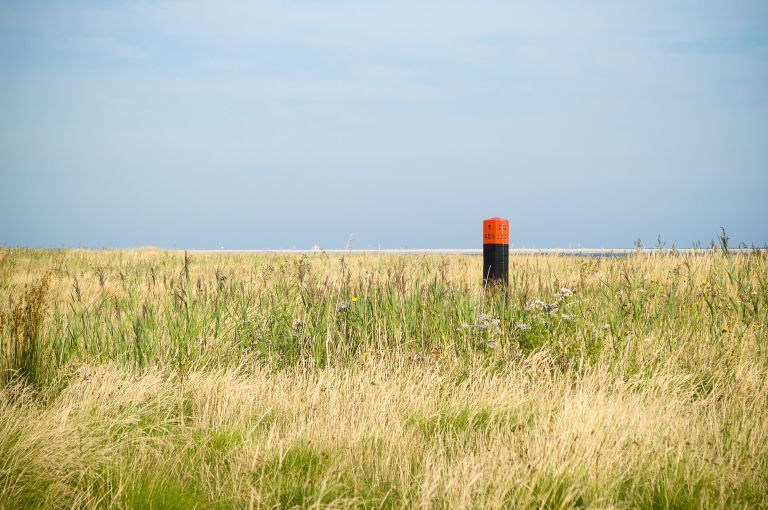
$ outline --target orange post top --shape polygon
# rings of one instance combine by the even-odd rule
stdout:
[[[483,220],[483,244],[509,244],[509,220],[497,217],[487,219]]]

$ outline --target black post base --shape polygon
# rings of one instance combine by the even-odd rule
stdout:
[[[509,244],[483,244],[483,279],[484,283],[494,282],[508,284]]]

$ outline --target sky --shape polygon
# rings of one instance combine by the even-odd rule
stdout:
[[[67,247],[157,247],[184,249],[377,248],[480,248],[482,219],[496,215],[510,219],[511,247],[632,247],[638,238],[647,247],[709,245],[724,226],[733,244],[768,244],[768,1],[561,2],[364,0],[186,1],[0,1],[0,246]]]

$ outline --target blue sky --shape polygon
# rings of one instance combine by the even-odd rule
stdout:
[[[353,247],[479,247],[482,218],[496,215],[510,218],[513,247],[631,247],[636,238],[653,247],[659,235],[669,245],[708,244],[724,225],[733,242],[768,244],[768,2],[670,2],[346,1],[156,1],[146,2],[0,2],[0,245],[122,247],[153,245],[172,248],[275,248],[344,247],[353,233]]]

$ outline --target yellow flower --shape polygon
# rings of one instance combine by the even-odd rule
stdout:
[[[351,300],[353,303],[357,301],[358,299],[357,297],[353,296],[352,296]]]
[[[729,332],[729,328],[727,326],[723,326],[722,331],[724,333],[725,333]]]
[[[702,286],[706,286],[709,285],[709,282],[706,280],[702,280],[701,283]]]

